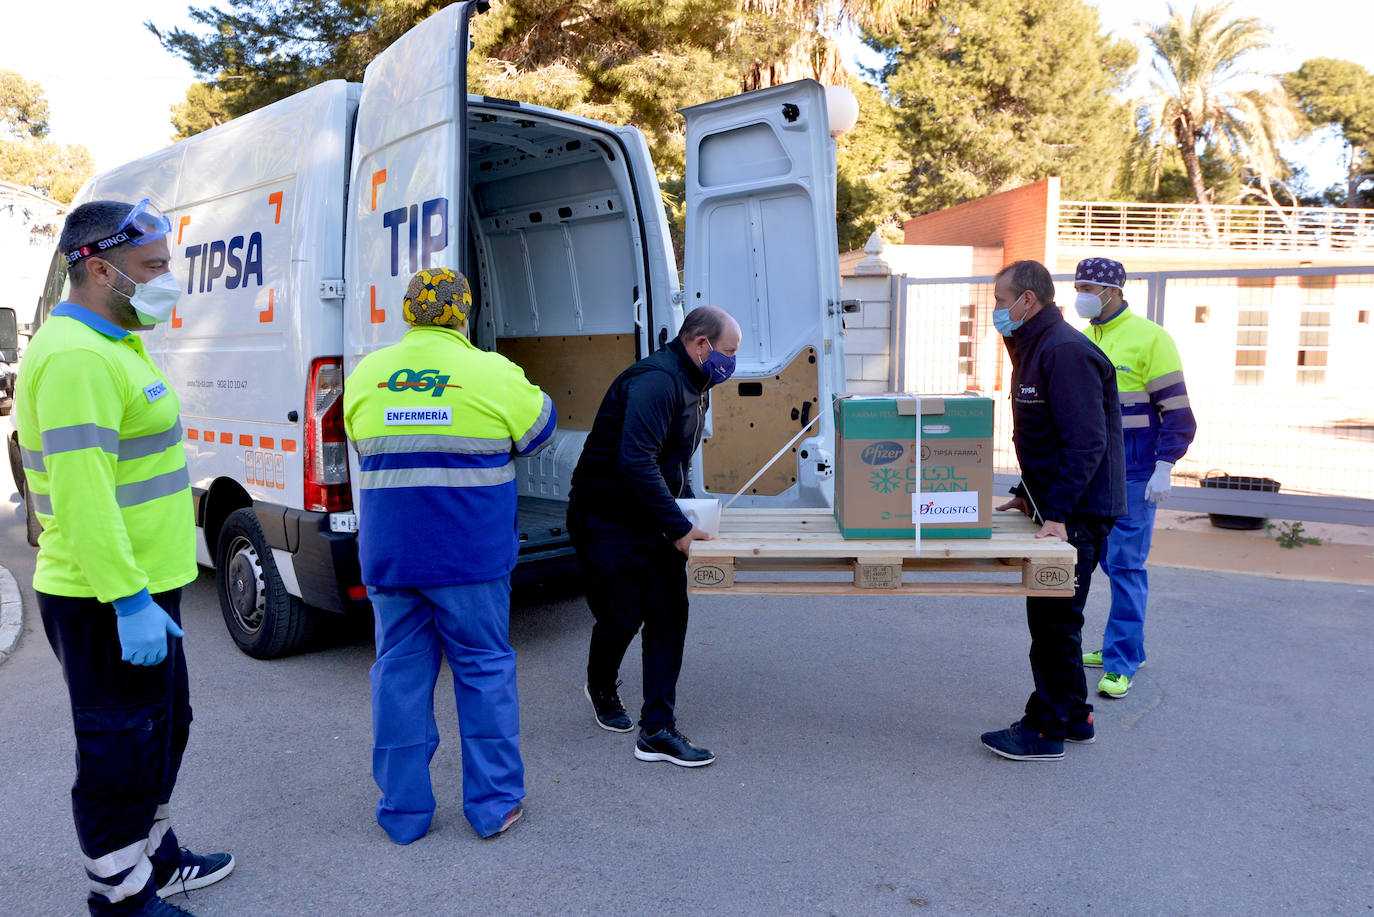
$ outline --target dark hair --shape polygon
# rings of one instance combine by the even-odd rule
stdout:
[[[1018,297],[1027,290],[1035,294],[1038,300],[1044,305],[1054,305],[1054,285],[1051,274],[1044,265],[1032,260],[1021,260],[1004,267],[996,276],[995,280],[1000,280],[1004,275],[1009,275],[1014,294]]]
[[[110,200],[100,200],[85,203],[72,210],[67,217],[59,239],[59,250],[62,254],[92,243],[115,233],[133,208],[132,204]],[[73,287],[84,283],[87,277],[86,260],[82,259],[68,267],[68,276]],[[124,264],[122,248],[118,246],[100,254],[101,259],[116,262],[117,267]]]
[[[702,305],[687,313],[679,333],[679,339],[685,343],[700,335],[705,335],[710,343],[717,341],[725,329],[729,318],[728,313],[718,307]]]

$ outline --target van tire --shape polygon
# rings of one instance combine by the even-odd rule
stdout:
[[[257,659],[271,659],[297,652],[308,640],[313,629],[313,615],[311,609],[285,589],[270,548],[266,544],[255,513],[250,507],[233,511],[225,520],[219,533],[216,557],[216,582],[222,613],[231,636],[242,651]]]
[[[27,487],[22,490],[22,499],[24,504],[26,524],[26,538],[29,545],[35,547],[39,547],[39,537],[43,530]]]

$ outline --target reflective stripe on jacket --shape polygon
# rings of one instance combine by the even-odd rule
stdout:
[[[498,354],[480,350],[458,331],[434,326],[410,328],[401,341],[366,356],[346,379],[344,398],[345,425],[359,455],[359,550],[363,581],[369,586],[400,587],[445,586],[488,581],[507,575],[514,567],[518,546],[515,456],[534,455],[549,444],[558,420],[551,399],[526,379],[520,367]]]
[[[73,303],[61,303],[34,335],[22,361],[17,382],[17,425],[22,459],[33,502],[43,527],[34,578],[34,589],[53,595],[96,598],[106,603],[147,590],[156,593],[181,587],[196,578],[194,515],[176,394],[147,355],[138,336]]]
[[[1125,308],[1105,322],[1092,324],[1084,331],[1105,352],[1116,368],[1128,473],[1133,477],[1154,472],[1156,460],[1176,463],[1185,454],[1195,435],[1197,426],[1190,404],[1177,348],[1169,334],[1158,324]]]

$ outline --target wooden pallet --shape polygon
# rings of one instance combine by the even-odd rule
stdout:
[[[886,593],[924,595],[1071,596],[1077,550],[1063,541],[1035,538],[1038,527],[1020,513],[995,513],[991,539],[925,539],[917,557],[914,540],[843,539],[832,514],[816,509],[729,509],[722,513],[720,534],[714,540],[693,542],[689,553],[688,572],[689,591],[697,593],[833,595]],[[941,576],[947,573],[988,573],[1000,575],[998,581],[963,580]],[[820,580],[815,574],[852,571],[852,581]]]

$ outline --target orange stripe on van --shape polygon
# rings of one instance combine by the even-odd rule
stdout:
[[[200,436],[199,431],[195,429],[188,429],[187,432],[187,438],[191,440],[199,440]]]
[[[283,191],[277,191],[268,196],[269,206],[275,206],[276,210],[274,220],[274,224],[280,224],[281,208],[283,200]]]
[[[250,435],[245,435],[241,434],[239,437],[239,445],[249,447],[253,446],[253,437]]]
[[[179,220],[177,240],[179,246],[182,242],[182,237],[184,230],[191,222],[191,217],[188,215],[183,215]]]
[[[297,444],[295,440],[283,439],[281,442],[281,447],[282,451],[292,453],[297,452]]]
[[[259,437],[259,448],[269,450],[275,450],[275,439],[271,437]]]
[[[379,310],[376,306],[376,289],[374,284],[370,288],[370,319],[373,324],[385,323],[386,313],[385,309]]]
[[[232,434],[227,432],[222,432],[219,436],[220,444],[232,444],[233,440]]]
[[[202,435],[205,442],[213,443],[215,439],[215,435],[213,431],[205,430]]]
[[[269,287],[269,301],[267,309],[259,314],[259,323],[269,323],[273,321],[274,311],[274,289]]]
[[[377,196],[378,186],[386,181],[387,177],[387,173],[386,169],[382,169],[373,173],[371,179],[371,210],[375,212],[377,208]]]

